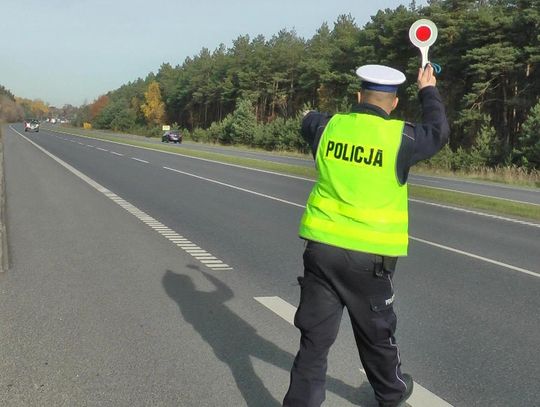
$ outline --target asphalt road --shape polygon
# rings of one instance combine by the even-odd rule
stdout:
[[[538,188],[513,186],[505,184],[472,180],[459,179],[444,177],[411,174],[409,178],[409,184],[443,189],[452,191],[463,192],[513,201],[540,205],[540,189]],[[180,151],[183,149],[189,149],[216,153],[239,157],[269,161],[277,163],[310,167],[314,166],[314,161],[309,157],[303,158],[273,153],[249,151],[233,147],[217,146],[186,141],[182,144],[178,145],[174,144],[169,144]],[[115,137],[124,137],[130,139],[144,140],[144,141],[158,144],[162,143],[157,139],[153,139],[134,135],[115,134]],[[52,130],[69,131],[69,129],[65,129],[52,126],[46,126],[47,129]]]
[[[22,405],[96,405],[277,406],[287,387],[289,366],[297,349],[298,333],[290,324],[256,301],[254,297],[278,296],[289,304],[298,304],[299,290],[294,278],[301,273],[302,244],[295,232],[311,183],[302,180],[46,131],[25,136],[110,191],[109,196],[91,187],[14,132],[5,127],[8,231],[13,268],[0,278],[0,308],[8,316],[0,320],[0,404]],[[444,208],[414,201],[410,203],[411,225],[410,256],[399,263],[395,279],[399,341],[404,370],[411,372],[416,382],[454,406],[535,406],[540,396],[536,380],[540,375],[538,349],[540,345],[539,248],[540,225]],[[329,362],[328,406],[375,406],[371,391],[359,371],[349,320],[345,319]],[[233,269],[212,269],[158,232],[142,222],[150,216]],[[128,202],[145,213],[138,218],[124,210]],[[418,402],[413,407],[435,406]]]

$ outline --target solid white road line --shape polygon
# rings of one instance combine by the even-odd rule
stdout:
[[[409,198],[409,202],[413,202],[428,205],[442,208],[450,210],[472,214],[476,215],[505,221],[524,225],[533,227],[540,228],[540,224],[511,218],[503,217],[504,216],[490,214],[452,206],[436,203],[419,200]]]
[[[10,129],[69,171],[103,194],[113,202],[117,204],[136,217],[142,222],[173,243],[183,249],[187,248],[192,249],[203,250],[185,238],[185,243],[176,243],[172,240],[179,240],[181,236],[136,207],[123,199],[62,160],[46,150],[10,126]],[[196,256],[184,250],[187,254],[196,259],[202,264],[211,269],[216,270],[232,270],[233,268],[216,258],[213,261],[208,258],[198,260]],[[151,227],[149,223],[156,225]]]
[[[515,266],[494,260],[488,258],[464,251],[430,241],[410,236],[410,239],[422,243],[434,246],[455,253],[473,258],[513,270],[537,277],[540,277],[538,273]],[[244,188],[222,182],[183,171],[178,170],[167,167],[162,168],[178,173],[206,181],[237,190],[277,201],[291,205],[296,207],[305,208],[305,205],[301,205],[296,203],[279,198],[264,194]]]
[[[130,158],[136,161],[148,164],[149,162],[145,160],[133,157]]]
[[[220,185],[230,188],[238,190],[269,199],[285,203],[291,205],[299,207],[304,207],[304,205],[297,204],[293,202],[282,199],[247,189],[236,186],[219,181],[204,177],[198,175],[183,171],[167,167],[163,167],[164,169],[185,175],[195,178],[203,180]]]
[[[538,273],[525,269],[508,264],[477,255],[457,249],[451,247],[438,244],[433,242],[418,238],[410,236],[410,239],[416,241],[439,248],[459,254],[493,264],[526,274],[536,277],[540,277],[540,273]]]
[[[446,178],[445,181],[451,181],[474,185],[479,186],[485,186],[502,189],[507,189],[513,191],[518,191],[522,190],[526,192],[534,191],[534,188],[526,189],[528,188],[516,188],[510,185],[505,185],[494,183],[490,183],[488,182],[484,183],[480,181],[473,181],[462,179],[458,180],[454,180]],[[423,177],[416,175],[412,175],[412,178],[416,178],[426,182],[431,182],[438,183],[442,184],[442,181],[437,181],[433,180],[428,177]],[[508,200],[516,202],[520,202],[532,205],[539,205],[539,204],[531,202],[520,201],[506,198],[495,198],[498,199]],[[473,192],[469,192],[457,191],[454,189],[446,189],[448,191],[458,192],[462,192],[465,194],[474,194]],[[485,195],[477,194],[475,195],[482,196],[487,196],[489,199],[494,197],[490,195]],[[420,186],[424,186],[426,185],[414,184]],[[437,189],[436,186],[432,188]],[[437,188],[439,189],[443,189],[445,188]]]
[[[167,167],[163,167],[164,169],[210,182],[245,192],[281,202],[295,206],[305,208],[305,206],[286,200],[251,190],[201,176],[191,173]],[[445,205],[439,204],[413,199],[409,199],[409,201],[440,207],[447,209],[464,212],[510,222],[540,228],[540,224],[494,215]]]
[[[414,382],[414,388],[413,393],[406,403],[412,407],[451,407],[453,406],[423,387],[416,382]],[[276,295],[272,297],[254,297],[254,299],[292,325],[294,325],[294,318],[297,308]],[[365,375],[365,371],[362,369],[358,370]]]

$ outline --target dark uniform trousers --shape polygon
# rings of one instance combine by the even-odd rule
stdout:
[[[401,398],[406,389],[400,369],[400,356],[394,337],[396,326],[396,318],[392,305],[394,297],[392,279],[397,259],[344,249],[309,241],[304,252],[304,277],[299,277],[301,289],[301,299],[295,318],[295,325],[301,332],[300,349],[296,357],[291,371],[290,386],[282,404],[287,407],[319,407],[325,399],[325,386],[328,352],[337,337],[344,306],[349,313],[360,358],[376,397],[381,405],[392,404]]]

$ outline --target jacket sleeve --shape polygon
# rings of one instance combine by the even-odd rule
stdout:
[[[448,141],[450,130],[441,96],[437,88],[432,86],[420,90],[419,95],[422,108],[422,123],[415,125],[415,147],[410,164],[411,166],[422,160],[428,159],[436,154]]]
[[[310,111],[304,118],[302,122],[302,126],[301,133],[304,139],[309,145],[312,152],[313,157],[315,158],[322,133],[324,132],[325,127],[329,120],[330,120],[331,116],[325,113],[321,113],[313,111]]]
[[[410,167],[419,162],[430,158],[436,154],[448,141],[450,130],[441,96],[437,88],[433,86],[429,86],[420,90],[419,95],[422,111],[422,122],[414,124],[406,123],[402,137],[402,144],[398,156],[397,170],[399,179],[402,183],[406,182]]]

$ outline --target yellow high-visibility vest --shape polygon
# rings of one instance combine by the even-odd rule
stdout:
[[[316,155],[316,161],[319,177],[309,197],[299,230],[300,237],[342,248],[387,256],[406,256],[408,245],[408,219],[407,184],[400,184],[396,170],[397,156],[401,144],[404,121],[388,120],[374,115],[354,113],[336,115],[329,121],[321,138]]]

